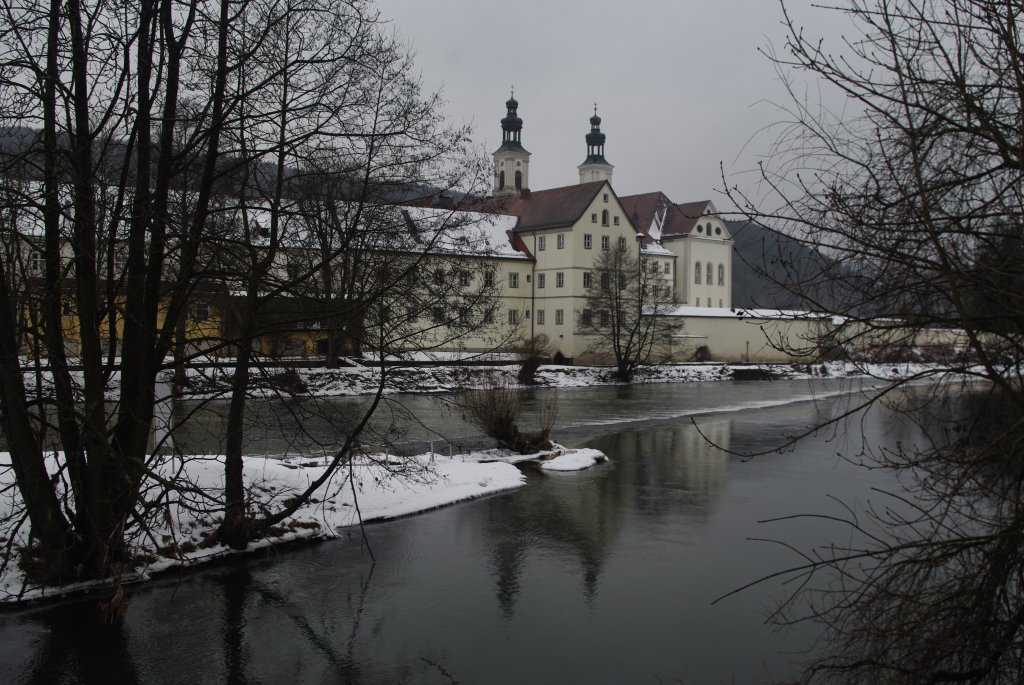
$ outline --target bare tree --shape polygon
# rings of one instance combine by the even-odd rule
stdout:
[[[1020,333],[1024,318],[1020,249],[1024,235],[1024,63],[1021,37],[1024,3],[1010,0],[850,0],[831,10],[845,13],[858,31],[837,49],[811,37],[785,13],[788,36],[784,52],[770,54],[790,88],[791,106],[763,178],[771,197],[754,200],[731,190],[753,217],[833,257],[793,287],[810,310],[832,314],[846,325],[830,333],[844,348],[884,350],[889,358],[926,358],[933,363],[912,377],[890,382],[862,400],[861,407],[892,397],[925,430],[926,442],[866,456],[902,474],[909,487],[892,507],[847,519],[855,545],[807,551],[796,573],[803,579],[796,597],[810,599],[810,615],[832,629],[831,650],[810,669],[809,677],[855,682],[1019,682],[1024,676],[1024,553],[1024,507],[1020,451],[1024,432]],[[841,112],[811,106],[797,83],[806,74],[839,93],[846,104]],[[905,384],[932,379],[928,393],[901,394]],[[802,615],[793,602],[779,616],[797,621]]]
[[[314,319],[314,313],[289,310],[286,317],[274,316],[274,301],[309,295],[306,285],[353,253],[344,241],[311,258],[305,241],[311,214],[299,182],[324,172],[328,158],[336,175],[345,175],[343,234],[398,225],[395,203],[423,185],[472,189],[476,169],[465,129],[444,126],[438,96],[421,93],[406,49],[385,31],[371,5],[361,1],[291,3],[273,0],[225,0],[213,3],[145,0],[136,6],[75,0],[2,0],[0,32],[0,127],[25,133],[20,144],[0,153],[5,184],[0,212],[4,248],[13,258],[0,261],[0,414],[24,510],[4,524],[10,541],[24,523],[31,529],[23,564],[32,582],[55,583],[120,575],[135,564],[129,544],[175,482],[157,478],[160,492],[140,492],[158,461],[148,447],[160,374],[208,351],[236,354],[227,440],[226,492],[195,494],[211,508],[225,511],[222,540],[239,548],[295,508],[253,514],[246,509],[241,449],[251,372],[258,366],[252,351],[267,335]],[[450,262],[464,253],[444,247],[458,222],[439,223],[406,268],[387,273],[382,252],[355,268],[350,281],[368,290],[342,293],[359,311],[342,311],[344,335],[369,339],[358,328],[377,319],[397,334],[383,308],[400,278],[408,278],[434,251]],[[233,305],[234,316],[219,334],[204,333],[201,349],[190,340],[197,301]],[[334,461],[336,467],[369,419],[370,412],[356,419]],[[467,288],[465,295],[484,303],[488,295]],[[459,329],[438,325],[450,339]]]
[[[630,245],[621,241],[601,252],[595,260],[584,308],[576,313],[578,331],[595,339],[591,349],[596,355],[613,357],[616,367],[615,376],[619,381],[630,382],[637,367],[670,350],[672,337],[682,327],[679,322],[665,315],[673,308],[671,281],[659,273],[654,263],[643,257],[642,244]]]

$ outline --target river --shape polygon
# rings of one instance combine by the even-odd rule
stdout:
[[[747,459],[739,454],[763,451],[848,408],[849,380],[700,383],[533,391],[525,414],[557,403],[556,437],[566,445],[601,448],[612,461],[585,472],[552,474],[528,470],[528,484],[519,491],[366,527],[372,558],[356,530],[339,540],[284,552],[278,558],[240,562],[157,581],[131,591],[124,621],[108,626],[92,601],[37,607],[0,614],[0,682],[9,683],[562,683],[776,682],[797,676],[800,663],[814,651],[818,628],[808,623],[782,632],[764,624],[766,616],[790,588],[775,580],[711,603],[741,585],[798,561],[792,551],[754,538],[785,540],[808,548],[847,533],[817,518],[759,524],[766,519],[805,513],[843,513],[837,499],[858,508],[896,484],[892,474],[856,465],[862,437],[877,447],[915,439],[915,428],[899,416],[877,408],[840,426],[811,435],[791,448]],[[279,454],[336,444],[338,419],[366,402],[365,397],[263,404],[254,423],[270,432],[250,438],[249,452]],[[427,441],[455,450],[481,439],[441,397],[396,396],[376,424],[378,434],[395,438],[410,449]],[[215,451],[224,413],[216,406],[193,414],[175,437],[179,449]],[[183,417],[196,407],[182,404],[174,413]]]

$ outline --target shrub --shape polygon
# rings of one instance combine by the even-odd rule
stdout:
[[[552,447],[550,435],[557,413],[556,405],[552,402],[546,406],[541,418],[541,428],[535,432],[522,432],[518,426],[522,405],[522,389],[507,382],[494,382],[489,388],[466,392],[463,400],[464,418],[488,436],[497,440],[499,446],[523,454],[532,454]]]

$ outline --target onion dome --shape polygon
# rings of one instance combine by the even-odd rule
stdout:
[[[587,148],[587,162],[607,163],[603,155],[604,153],[603,148],[606,141],[606,135],[600,131],[601,118],[597,113],[597,106],[595,102],[594,109],[594,115],[590,118],[591,130],[585,137]]]
[[[506,101],[507,115],[500,120],[503,132],[501,149],[507,149],[522,150],[521,143],[521,132],[523,125],[523,120],[517,115],[518,102],[514,97],[514,92],[511,97]]]

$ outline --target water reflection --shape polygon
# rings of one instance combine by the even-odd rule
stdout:
[[[29,683],[74,682],[89,683],[114,682],[129,685],[141,682],[137,675],[127,629],[121,621],[111,620],[110,612],[93,601],[86,601],[42,611],[31,621],[44,630],[45,637],[39,640],[26,676]]]
[[[576,427],[608,415],[620,403],[622,416],[644,416],[627,430],[567,430],[569,446],[592,446],[607,452],[613,463],[571,475],[529,472],[527,486],[519,491],[368,528],[377,565],[361,550],[357,531],[349,538],[283,554],[271,564],[253,561],[152,584],[132,594],[125,623],[105,631],[86,604],[0,616],[0,682],[363,683],[444,683],[443,668],[459,682],[675,682],[762,682],[767,671],[777,678],[791,677],[790,652],[812,645],[816,635],[766,635],[759,610],[771,600],[770,589],[710,607],[712,599],[792,560],[781,552],[749,547],[756,520],[818,507],[828,494],[851,498],[877,485],[885,474],[866,475],[834,457],[835,435],[821,435],[784,454],[744,462],[726,452],[763,448],[843,408],[829,403],[697,416],[695,426],[685,412],[738,401],[733,388],[610,388],[563,393],[563,420]],[[892,427],[872,418],[861,424],[876,440],[886,440]],[[744,394],[778,397],[783,388],[747,385]]]

